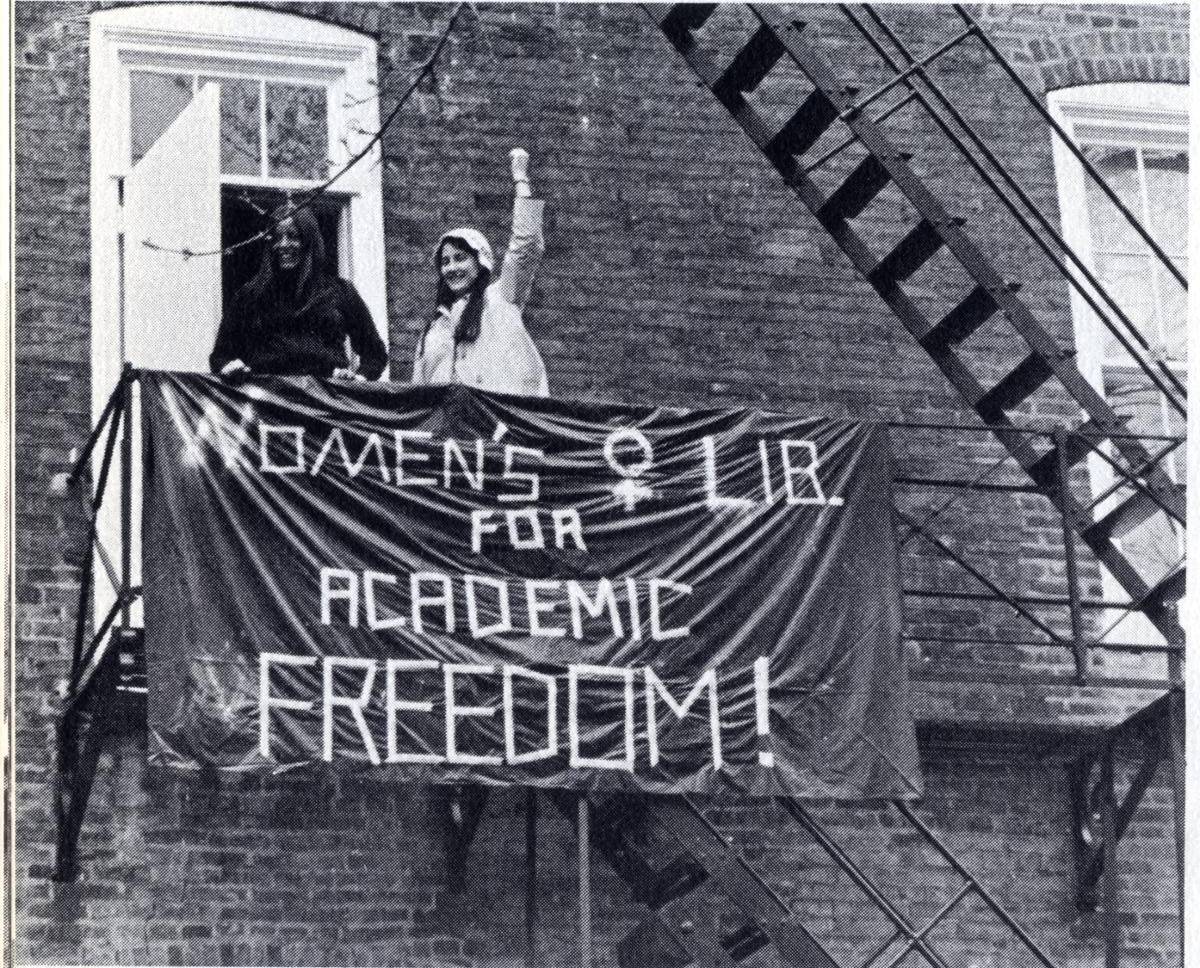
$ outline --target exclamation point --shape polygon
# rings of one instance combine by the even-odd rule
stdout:
[[[769,738],[770,733],[769,710],[769,657],[759,657],[754,663],[756,719],[757,735],[765,739]],[[758,760],[761,765],[769,768],[775,765],[774,752],[768,749],[759,749]]]

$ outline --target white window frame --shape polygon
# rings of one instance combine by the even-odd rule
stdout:
[[[118,239],[121,224],[120,187],[131,166],[128,76],[131,69],[177,70],[182,73],[238,75],[324,84],[328,92],[330,170],[338,171],[379,127],[376,41],[356,31],[282,12],[205,3],[181,2],[117,8],[90,15],[91,176],[92,410],[97,417],[120,375],[124,353],[121,329]],[[344,201],[345,213],[340,232],[340,273],[352,281],[369,308],[386,346],[388,336],[380,152],[379,146],[340,178],[329,194]],[[315,182],[222,174],[222,184],[302,190]]]
[[[379,126],[376,42],[366,34],[282,12],[207,3],[175,2],[125,7],[96,12],[90,16],[91,257],[91,387],[93,420],[97,419],[119,379],[127,354],[122,318],[122,196],[124,180],[131,170],[129,72],[135,68],[221,76],[242,76],[325,85],[331,173],[339,171],[353,155],[364,149]],[[352,281],[366,303],[386,346],[388,337],[380,150],[379,145],[339,179],[329,193],[341,203],[338,273]],[[319,182],[221,174],[220,186],[306,190]],[[101,511],[100,529],[113,553],[115,519],[111,507]],[[98,622],[114,595],[100,582],[93,597]],[[140,601],[131,610],[132,623],[141,625]],[[130,543],[136,556],[138,544],[135,534]],[[140,462],[135,446],[134,474]]]
[[[1076,143],[1136,144],[1143,148],[1189,149],[1188,86],[1161,82],[1118,82],[1082,86],[1048,92],[1048,110]],[[1096,265],[1089,226],[1085,175],[1082,165],[1060,138],[1052,137],[1063,237],[1090,270]],[[1072,288],[1070,294],[1077,364],[1084,377],[1103,394],[1105,390],[1105,328],[1079,292]],[[1135,618],[1112,633],[1115,640],[1158,641],[1161,637],[1144,621]],[[1088,461],[1093,490],[1098,493],[1113,483],[1113,470],[1095,454]],[[1105,569],[1103,587],[1105,597],[1116,599],[1127,597]],[[1164,469],[1176,477],[1175,467],[1185,464],[1182,452],[1178,461],[1170,461]],[[1115,498],[1096,508],[1098,517],[1111,506]],[[1181,367],[1179,377],[1187,380]]]
[[[1116,143],[1136,142],[1143,147],[1186,148],[1188,143],[1188,86],[1168,83],[1128,82],[1087,85],[1048,92],[1048,106],[1052,115],[1078,144],[1110,140]],[[1061,140],[1054,136],[1052,143],[1064,238],[1088,268],[1095,268],[1095,259],[1089,230],[1085,174],[1079,162]],[[1079,292],[1070,290],[1079,367],[1089,382],[1101,389],[1105,330]]]

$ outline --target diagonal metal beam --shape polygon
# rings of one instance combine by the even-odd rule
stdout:
[[[937,536],[929,533],[902,511],[897,510],[897,515],[947,556],[1021,615],[1046,634],[1058,645],[1069,645],[1066,641],[1045,623],[1026,608],[1017,600],[962,557]]]
[[[780,803],[786,811],[838,865],[884,914],[919,953],[935,968],[950,968],[946,961],[924,939],[923,935],[885,895],[864,871],[858,866],[844,849],[796,798],[781,798]]]
[[[1023,927],[1008,912],[990,892],[941,841],[904,801],[894,800],[893,805],[938,853],[958,874],[974,884],[979,896],[992,911],[1022,942],[1030,953],[1046,968],[1056,968],[1055,964]]]

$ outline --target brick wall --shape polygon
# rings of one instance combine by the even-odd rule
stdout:
[[[526,144],[550,212],[549,249],[526,317],[562,395],[693,404],[818,405],[854,415],[916,421],[969,422],[952,388],[782,185],[773,171],[634,5],[468,7],[434,84],[415,97],[385,141],[385,206],[391,336],[396,373],[404,373],[433,295],[427,254],[445,224],[478,224],[498,243],[505,233],[508,147]],[[84,532],[74,506],[47,497],[47,482],[86,436],[89,421],[88,4],[19,4],[16,8],[17,568],[15,757],[18,788],[18,960],[71,963],[510,964],[520,957],[521,794],[495,795],[476,849],[467,896],[446,895],[432,789],[386,789],[350,778],[214,788],[148,773],[142,738],[126,738],[103,760],[83,841],[83,876],[73,888],[51,884],[54,693],[67,667]],[[1060,759],[1014,750],[983,758],[927,747],[925,815],[1065,964],[1101,963],[1096,924],[1072,908],[1067,789]],[[1023,5],[976,8],[985,26],[1038,91],[1098,80],[1185,80],[1186,7]],[[1112,719],[1143,697],[1122,692],[960,686],[962,672],[1065,667],[1062,651],[981,648],[960,654],[913,650],[922,716],[933,721],[1012,720],[1054,725]],[[917,114],[897,115],[896,136],[951,211],[970,217],[972,233],[1060,340],[1072,339],[1065,288]],[[1062,592],[1060,523],[1032,498],[993,497],[944,517],[945,533],[995,580],[1030,593]],[[733,809],[720,816],[752,857],[770,859],[771,881],[849,954],[878,920],[781,819],[765,810]],[[1058,217],[1048,135],[969,44],[948,57],[940,69],[948,90],[1052,220]],[[1122,848],[1129,964],[1152,966],[1176,961],[1168,790],[1155,786]],[[946,872],[881,813],[823,807],[834,828],[913,909],[929,912],[950,895]],[[406,74],[426,55],[449,11],[442,5],[277,4],[281,8],[348,24],[379,36],[386,114]],[[575,958],[574,840],[567,824],[545,807],[540,893],[547,964]],[[999,452],[983,438],[897,434],[903,465],[971,477]],[[1028,631],[998,608],[940,602],[909,605],[909,632],[931,638],[965,628],[1011,637]],[[955,966],[1027,964],[976,908],[937,935]],[[639,912],[625,887],[597,863],[597,946],[604,962]],[[957,28],[952,9],[887,8],[907,42],[924,51]],[[840,64],[861,63],[861,44],[828,8],[795,8]],[[971,588],[946,563],[914,547],[905,556],[906,583]],[[947,301],[962,281],[936,260],[914,279],[914,298],[929,308]],[[886,194],[863,229],[879,250],[900,231],[900,202]],[[995,377],[1014,346],[987,328],[975,338],[977,372]],[[1039,394],[1026,416],[1050,420],[1065,412],[1062,398]],[[763,96],[781,115],[796,87],[785,81]],[[865,90],[887,77],[870,66],[856,72]]]

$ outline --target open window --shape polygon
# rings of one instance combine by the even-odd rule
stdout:
[[[379,125],[376,42],[367,35],[307,18],[267,10],[196,3],[164,3],[99,11],[91,16],[92,416],[98,416],[126,364],[147,368],[206,371],[224,300],[256,271],[262,250],[259,244],[236,246],[266,226],[270,211],[289,196],[321,185],[366,146]],[[387,342],[381,176],[377,147],[322,195],[314,209],[338,274],[351,280],[366,302],[382,338]],[[99,523],[99,538],[115,559],[121,554],[122,536],[116,500],[108,500]],[[134,524],[130,535],[131,583],[140,585],[137,444],[132,461]],[[99,580],[95,596],[98,615],[113,602],[113,589]]]
[[[1048,95],[1051,110],[1122,201],[1161,246],[1180,271],[1186,274],[1188,235],[1188,134],[1187,87],[1167,84],[1129,83],[1093,85],[1056,91]],[[1186,292],[1062,144],[1054,145],[1064,235],[1151,346],[1148,358],[1162,360],[1186,383],[1187,333]],[[1185,434],[1184,421],[1077,293],[1071,295],[1078,361],[1081,371],[1101,391],[1118,415],[1127,418],[1130,431],[1149,437]],[[1124,553],[1136,562],[1140,573],[1152,584],[1178,568],[1184,553],[1183,529],[1161,513],[1121,542]],[[1158,642],[1162,638],[1142,615],[1132,614],[1113,629],[1110,639],[1129,642]],[[1090,464],[1093,490],[1099,496],[1113,484],[1113,469],[1097,456]],[[1180,448],[1166,458],[1162,466],[1175,481],[1185,479],[1185,453]],[[1119,585],[1105,574],[1105,598],[1125,599]],[[1151,454],[1165,447],[1162,440],[1146,440]],[[1105,626],[1112,625],[1118,616],[1106,616]]]

